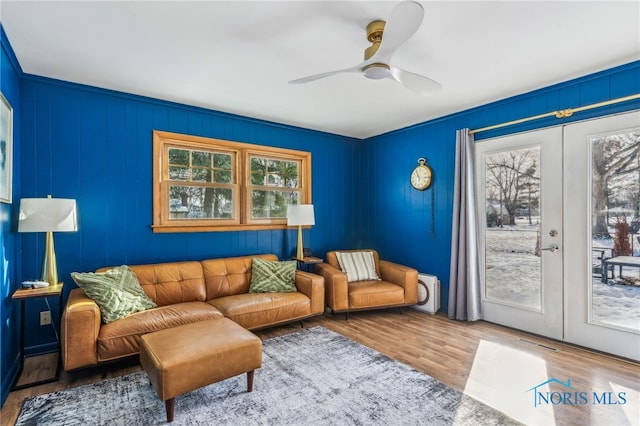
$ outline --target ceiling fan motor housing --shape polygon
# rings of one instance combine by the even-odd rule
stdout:
[[[365,61],[371,58],[377,51],[381,43],[383,37],[383,33],[386,22],[381,20],[376,20],[368,24],[366,29],[367,39],[373,44],[365,50],[364,55]],[[365,76],[370,79],[382,79],[388,77],[390,72],[390,68],[388,65],[381,63],[373,63],[363,68],[362,71]]]
[[[365,76],[370,79],[382,79],[388,77],[390,73],[390,68],[388,65],[380,63],[375,63],[364,67],[362,71]]]

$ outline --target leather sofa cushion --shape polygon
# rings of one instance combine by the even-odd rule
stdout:
[[[348,289],[349,309],[354,309],[367,308],[381,306],[386,306],[401,305],[405,303],[404,296],[404,289],[397,285],[384,281],[373,280],[369,281],[362,281],[352,282],[348,284]]]
[[[201,262],[206,285],[206,290],[207,300],[217,299],[216,298],[246,293],[248,293],[251,281],[251,277],[252,261],[254,257],[272,261],[278,261],[277,256],[271,254],[228,258],[204,260]]]
[[[206,293],[205,282],[201,262],[174,262],[170,263],[129,266],[135,273],[146,294],[159,306],[164,306],[179,303],[198,301],[203,302],[207,300]]]
[[[251,330],[278,323],[291,321],[291,318],[301,318],[311,314],[311,300],[303,294],[298,292],[291,293],[263,293],[241,294],[214,299],[207,302],[220,310],[224,315],[247,329]]]
[[[193,323],[206,320],[223,318],[223,314],[212,305],[202,302],[185,302],[156,308],[133,314],[112,323],[102,325],[98,336],[97,345],[98,361],[104,361],[138,353],[139,349],[140,336],[152,332],[185,324]]]

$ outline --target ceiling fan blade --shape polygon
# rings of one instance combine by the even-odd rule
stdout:
[[[398,48],[415,34],[420,27],[424,17],[424,9],[419,3],[412,1],[407,1],[398,4],[392,11],[386,23],[380,46],[371,59],[375,62],[389,63],[392,56]]]
[[[294,80],[290,81],[289,80],[289,84],[302,84],[306,83],[327,77],[337,74],[341,73],[352,72],[361,72],[362,64],[358,65],[358,66],[350,68],[323,73],[309,76]]]
[[[426,96],[436,93],[441,90],[442,87],[440,83],[426,77],[394,67],[390,67],[390,73],[389,78],[393,79],[415,93]]]

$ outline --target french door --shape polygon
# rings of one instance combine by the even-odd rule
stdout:
[[[489,321],[640,361],[640,111],[605,118],[478,142],[476,148],[477,197],[484,319]]]
[[[476,143],[476,171],[480,177],[477,181],[479,234],[481,266],[481,276],[483,284],[483,316],[486,320],[557,339],[563,337],[562,318],[563,263],[562,257],[562,131],[559,127],[509,136]]]
[[[564,128],[565,214],[565,235],[572,238],[565,238],[565,340],[578,344],[640,361],[640,238],[640,230],[632,227],[635,218],[640,220],[640,111],[570,125]],[[616,259],[626,261],[632,265],[637,262],[638,267],[615,265]],[[621,232],[621,228],[627,228],[628,232]]]

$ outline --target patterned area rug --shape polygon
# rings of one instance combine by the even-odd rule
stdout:
[[[255,372],[254,392],[246,393],[246,375],[238,376],[200,389],[176,398],[175,425],[460,425],[494,425],[517,424],[513,419],[409,367],[323,327],[315,327],[264,341],[263,367]],[[16,425],[153,425],[166,423],[165,405],[157,397],[144,372],[140,372],[95,383],[26,399]]]

